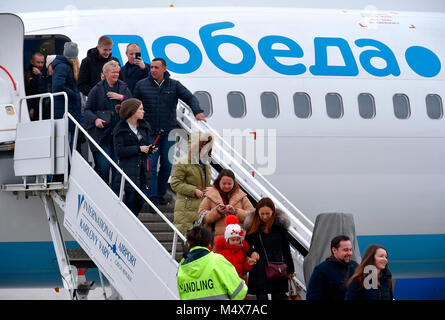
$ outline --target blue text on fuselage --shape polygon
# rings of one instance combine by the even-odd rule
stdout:
[[[308,71],[315,76],[332,76],[353,77],[358,75],[359,71],[356,59],[347,40],[339,37],[314,37],[315,62],[309,68],[297,60],[305,55],[303,49],[295,40],[279,35],[268,35],[261,38],[258,42],[258,52],[263,62],[272,70],[283,75],[301,75]],[[199,34],[205,53],[214,66],[226,73],[238,75],[247,73],[255,66],[257,59],[254,49],[248,42],[236,36],[225,34],[213,35],[214,32],[235,27],[233,22],[219,22],[205,25],[199,29]],[[193,73],[199,69],[203,61],[203,54],[198,46],[193,42],[183,37],[175,36],[163,36],[154,40],[152,44],[152,52],[155,57],[161,57],[165,59],[169,70],[175,73],[184,74]],[[359,55],[358,60],[364,71],[375,77],[400,76],[401,72],[397,59],[390,47],[378,40],[366,38],[354,40],[354,46],[366,48]],[[429,49],[421,46],[410,46],[405,51],[405,60],[413,72],[420,76],[428,78],[434,77],[441,71],[441,62],[437,55]],[[109,35],[113,41],[113,55],[119,59],[122,65],[123,60],[119,50],[118,44],[138,43],[141,48],[141,56],[144,61],[150,61],[150,57],[147,47],[143,38],[137,35]],[[236,63],[227,61],[219,52],[219,47],[224,44],[229,44],[238,48],[242,53],[242,60]],[[188,61],[181,63],[167,56],[166,47],[172,44],[181,46],[190,53]],[[337,48],[344,61],[344,65],[329,65],[328,60],[328,48]],[[295,58],[295,64],[283,64],[276,58]],[[375,57],[385,61],[385,66],[375,66],[372,62]],[[277,49],[273,47],[277,44],[287,49]]]

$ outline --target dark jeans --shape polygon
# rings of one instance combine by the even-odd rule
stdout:
[[[93,155],[95,163],[95,170],[98,174],[105,182],[105,183],[109,184],[110,180],[109,175],[110,167],[112,172],[112,178],[117,174],[116,170],[100,151],[93,151]],[[118,158],[116,154],[112,143],[99,143],[100,146],[111,159],[116,163],[118,162]]]
[[[127,207],[132,211],[135,216],[138,216],[145,202],[145,201],[141,195],[135,190],[130,186],[130,189],[125,191],[125,198],[124,202]],[[145,174],[141,166],[140,178],[141,176],[141,181],[139,186],[138,186],[141,191],[148,197],[149,197],[149,193],[151,188],[147,188],[147,184],[145,178]]]
[[[172,167],[172,164],[169,160],[169,151],[173,145],[174,145],[175,141],[168,141],[168,135],[161,135],[156,144],[156,147],[158,147],[158,151],[153,154],[149,155],[149,161],[150,169],[152,173],[152,177],[151,186],[149,194],[149,198],[155,201],[161,198],[166,194],[168,182]],[[152,144],[156,138],[156,134],[149,137],[149,143]],[[159,172],[157,170],[158,159],[160,161],[160,165]]]
[[[138,216],[145,202],[145,201],[139,193],[134,190],[130,190],[125,192],[125,198],[124,202],[127,207],[132,211],[135,216]],[[144,193],[147,197],[150,189],[142,188],[140,188]]]

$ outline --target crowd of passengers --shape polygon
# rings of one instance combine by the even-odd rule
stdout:
[[[181,299],[223,298],[228,299],[245,299],[248,292],[260,300],[268,300],[269,296],[274,300],[290,299],[289,286],[295,285],[294,268],[287,231],[290,225],[288,218],[269,198],[262,198],[254,207],[245,192],[241,190],[232,171],[224,168],[211,184],[210,160],[214,138],[208,133],[194,132],[190,135],[188,153],[177,161],[173,169],[168,153],[175,142],[168,139],[169,134],[176,126],[176,107],[179,98],[189,106],[197,121],[207,121],[195,96],[178,81],[171,78],[164,58],[155,58],[149,63],[142,61],[140,45],[131,42],[126,48],[127,62],[122,68],[118,60],[112,56],[112,38],[101,36],[95,48],[89,49],[85,58],[79,64],[77,43],[66,41],[62,55],[44,55],[39,52],[34,53],[25,72],[26,95],[65,91],[68,97],[68,111],[87,131],[101,149],[118,164],[135,185],[157,206],[167,204],[166,194],[169,180],[176,197],[174,213],[174,226],[187,237],[187,248],[178,271],[178,288]],[[307,287],[307,300],[355,300],[392,299],[391,274],[388,268],[386,249],[378,245],[369,246],[360,264],[352,260],[352,243],[347,236],[341,235],[331,240],[331,256],[315,267]],[[93,143],[89,143],[96,172],[116,193],[120,192],[121,177],[106,158]],[[134,215],[138,216],[145,202],[138,192],[126,181],[124,202]],[[38,98],[27,101],[31,120],[50,119],[50,99],[44,99],[40,115]],[[64,118],[64,97],[55,97],[54,102],[54,119]],[[374,265],[378,276],[375,285],[367,286],[365,266]],[[70,120],[69,139],[71,143],[75,124]],[[87,98],[83,113],[81,94]],[[156,213],[155,208],[148,206],[149,212]],[[202,285],[191,283],[200,280]]]

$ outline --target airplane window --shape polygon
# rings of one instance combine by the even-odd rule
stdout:
[[[294,109],[295,115],[299,118],[304,118],[302,119],[309,118],[311,115],[311,103],[310,96],[306,93],[302,92],[298,92],[293,95]]]
[[[410,116],[410,106],[408,97],[404,94],[395,94],[393,97],[393,102],[394,112],[395,116],[399,119],[408,119]]]
[[[376,113],[374,97],[371,94],[367,93],[362,93],[358,95],[358,100],[359,112],[360,116],[365,119],[370,119],[374,118]]]
[[[279,114],[278,98],[276,94],[272,92],[263,92],[260,97],[261,101],[262,114],[267,118],[276,118]]]
[[[227,97],[229,113],[233,118],[243,118],[246,114],[246,104],[244,95],[240,92],[229,92]]]
[[[337,119],[342,118],[343,114],[343,105],[341,96],[337,93],[328,93],[325,97],[327,113],[330,118]]]
[[[198,99],[200,108],[204,111],[204,114],[206,118],[210,118],[213,113],[213,109],[211,97],[209,93],[204,91],[198,91],[194,93],[194,96]]]
[[[443,116],[443,108],[442,101],[440,96],[436,94],[428,94],[426,97],[426,101],[427,113],[430,119],[441,119]]]

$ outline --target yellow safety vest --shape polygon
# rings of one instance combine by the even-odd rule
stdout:
[[[189,251],[191,252],[198,249],[206,249],[209,253],[191,262],[184,264],[184,259],[181,260],[177,276],[177,284],[179,295],[182,300],[200,299],[201,300],[240,300],[244,299],[247,293],[247,286],[244,281],[240,278],[234,266],[221,255],[209,251],[207,248],[196,246]]]

